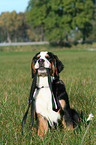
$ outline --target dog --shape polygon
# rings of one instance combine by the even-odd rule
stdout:
[[[67,126],[68,130],[72,129],[79,124],[79,116],[77,112],[73,109],[70,108],[70,106],[68,96],[66,90],[65,85],[62,80],[59,79],[59,74],[64,68],[64,66],[57,56],[50,52],[44,51],[38,53],[33,57],[31,66],[33,82],[31,88],[29,100],[29,105],[27,110],[23,118],[21,129],[23,130],[23,125],[24,125],[26,121],[27,115],[30,105],[31,105],[31,128],[32,128],[34,120],[34,111],[35,113],[36,118],[38,121],[38,135],[42,136],[47,133],[48,129],[61,125],[65,128],[66,128]]]

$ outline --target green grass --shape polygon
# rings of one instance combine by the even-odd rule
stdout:
[[[78,145],[80,144],[87,127],[86,121],[81,123],[81,129],[76,132],[67,131],[66,129],[62,130],[59,129],[55,130],[54,129],[46,135],[42,141],[38,136],[36,130],[36,122],[34,122],[33,130],[31,132],[29,128],[30,122],[30,111],[28,115],[27,121],[24,127],[24,132],[25,136],[22,136],[20,131],[22,118],[27,108],[27,103],[29,96],[30,89],[32,80],[31,77],[31,62],[32,58],[38,50],[36,49],[31,50],[31,46],[23,51],[23,45],[22,47],[22,51],[18,49],[15,53],[15,47],[12,51],[10,47],[9,50],[0,52],[0,145],[26,145],[30,145],[30,144],[34,145],[38,144],[43,145],[41,144],[48,145]],[[86,50],[88,49],[83,50],[82,47],[80,51],[74,49],[74,50],[70,49],[66,50],[62,49],[52,49],[52,52],[56,54],[60,59],[63,63],[65,67],[60,76],[60,77],[65,83],[70,102],[71,107],[76,109],[79,113],[83,112],[85,121],[91,112],[95,116],[93,120],[83,141],[83,145],[95,145],[96,124],[95,120],[96,114],[96,104],[95,100],[96,96],[96,51],[92,52]],[[51,51],[51,48],[49,49],[45,47],[43,50],[47,50]],[[39,49],[42,50],[42,48]]]

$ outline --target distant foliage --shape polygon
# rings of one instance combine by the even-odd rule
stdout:
[[[20,13],[18,14],[14,11],[10,13],[8,12],[2,13],[0,16],[0,42],[7,42],[36,41],[43,41],[56,42],[59,44],[63,44],[61,43],[66,41],[87,40],[92,40],[96,39],[96,13],[96,9],[94,4],[94,0],[44,0],[29,0],[28,6],[25,13]]]
[[[93,17],[94,6],[92,0],[77,0],[79,1],[73,0],[41,0],[30,0],[27,9],[27,22],[32,25],[36,30],[37,26],[41,32],[42,37],[45,33],[45,35],[47,38],[47,40],[54,42],[61,42],[65,40],[68,40],[68,35],[73,28],[73,31],[77,27],[82,34],[83,40],[85,40],[85,38],[89,36],[90,32],[92,31],[92,27],[91,20]]]
[[[0,16],[0,42],[14,42],[29,41],[39,41],[41,40],[41,36],[39,35],[37,35],[37,33],[39,29],[39,27],[38,27],[34,30],[32,26],[32,25],[27,24],[26,19],[26,13],[20,13],[18,14],[14,11],[10,13],[8,12],[2,13]]]
[[[1,35],[0,39],[1,43],[3,41],[11,42],[12,41],[16,41],[14,42],[20,41],[24,39],[26,34],[26,29],[27,25],[25,23],[25,15],[22,13],[18,14],[14,11],[10,13],[8,12],[2,13],[0,17],[0,37]]]

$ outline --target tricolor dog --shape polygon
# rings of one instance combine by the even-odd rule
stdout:
[[[27,110],[23,118],[21,129],[23,130],[23,125],[25,124],[27,116],[28,111],[31,105],[31,128],[32,128],[34,120],[34,115],[35,115],[38,121],[38,135],[42,136],[47,133],[48,129],[52,128],[55,126],[59,126],[61,123],[64,128],[67,127],[69,130],[75,126],[78,125],[79,121],[79,117],[77,112],[73,109],[70,108],[68,97],[64,83],[59,78],[59,74],[63,69],[64,67],[62,63],[58,58],[57,56],[50,52],[43,51],[38,53],[33,57],[31,66],[32,68],[32,76],[33,80],[30,93],[29,101],[29,105]]]

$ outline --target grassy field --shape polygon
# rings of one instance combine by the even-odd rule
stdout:
[[[82,48],[77,50],[73,49],[52,49],[53,54],[54,52],[58,56],[65,66],[64,69],[60,75],[60,77],[65,83],[70,102],[71,107],[76,109],[79,113],[79,114],[83,113],[83,119],[81,119],[81,128],[76,132],[67,131],[66,129],[62,130],[59,129],[55,130],[54,129],[46,135],[42,141],[38,136],[36,130],[36,121],[31,132],[29,128],[30,122],[30,111],[28,115],[27,121],[24,127],[24,132],[25,136],[22,136],[20,131],[22,119],[28,104],[27,103],[29,96],[30,89],[32,80],[31,77],[31,62],[32,58],[38,51],[35,46],[32,50],[32,46],[26,48],[26,46],[22,47],[18,48],[19,47],[14,47],[13,49],[8,47],[4,48],[2,46],[0,53],[0,145],[34,145],[38,144],[43,145],[80,145],[81,142],[88,125],[86,122],[86,120],[90,113],[91,113],[95,116],[92,121],[82,144],[85,145],[95,145],[96,141],[96,121],[96,99],[95,101],[96,95],[96,51],[88,51],[87,48],[92,48],[89,46],[83,50]],[[51,51],[48,46],[42,50]],[[41,50],[43,48],[37,47]]]

